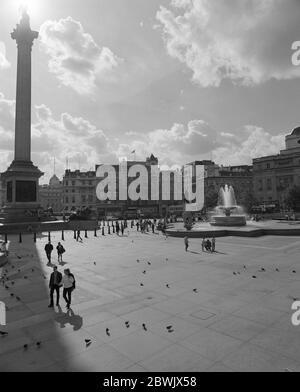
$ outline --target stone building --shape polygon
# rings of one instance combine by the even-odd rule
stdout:
[[[277,205],[281,208],[286,208],[286,198],[291,188],[295,186],[300,186],[300,127],[293,130],[290,134],[286,136],[286,148],[277,155],[268,156],[257,158],[253,160],[253,168],[254,196],[260,204],[271,205],[269,204]]]
[[[97,209],[96,204],[96,187],[99,181],[96,177],[96,172],[94,171],[81,172],[80,170],[70,171],[72,170],[66,170],[63,179],[63,208],[64,212],[68,213],[89,207],[91,211],[95,213]]]
[[[205,174],[204,183],[205,207],[208,208],[212,208],[216,206],[218,202],[218,195],[221,187],[224,187],[225,185],[232,186],[234,189],[237,203],[247,209],[253,198],[253,183],[252,179],[253,173],[252,166],[245,165],[235,166],[221,166],[216,164],[210,160],[205,160],[192,162],[186,166],[193,166],[193,184],[195,187],[195,180],[196,166],[199,165],[204,166],[204,170]]]
[[[61,213],[63,210],[63,188],[62,183],[56,175],[54,175],[50,178],[49,184],[39,186],[39,190],[40,204],[43,209],[46,210],[51,207],[54,213]]]

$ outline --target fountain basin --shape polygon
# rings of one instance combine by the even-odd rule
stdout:
[[[246,219],[245,215],[233,215],[227,216],[221,215],[213,216],[210,224],[213,226],[233,227],[238,227],[245,226],[246,224]]]

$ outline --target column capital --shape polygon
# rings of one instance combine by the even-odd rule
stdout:
[[[11,38],[16,41],[18,45],[21,44],[28,44],[31,46],[33,45],[33,41],[38,38],[39,34],[37,31],[35,31],[31,30],[30,24],[30,20],[29,16],[26,11],[24,11],[21,19],[19,25],[18,23],[16,27],[11,34]]]

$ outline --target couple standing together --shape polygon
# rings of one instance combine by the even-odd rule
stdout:
[[[56,305],[59,306],[60,292],[60,288],[63,287],[63,298],[65,299],[67,306],[66,304],[67,309],[70,309],[72,292],[75,288],[75,280],[74,276],[69,269],[64,269],[64,276],[57,270],[57,266],[53,266],[53,271],[50,277],[49,287],[50,289],[50,303],[49,307],[52,308],[54,305],[54,291],[56,291]]]

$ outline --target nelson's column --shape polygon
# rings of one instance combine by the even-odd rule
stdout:
[[[39,33],[31,30],[29,15],[24,11],[20,22],[11,35],[12,39],[16,41],[18,52],[17,75],[16,102],[14,160],[6,171],[0,175],[6,192],[6,200],[0,216],[0,223],[37,221],[37,211],[39,207],[38,196],[38,186],[39,178],[44,174],[31,162],[31,53],[34,40],[38,38]]]

